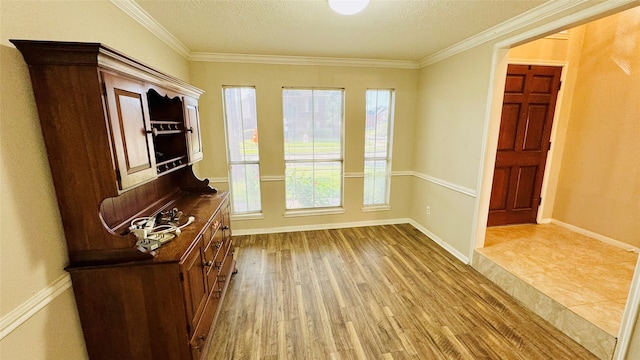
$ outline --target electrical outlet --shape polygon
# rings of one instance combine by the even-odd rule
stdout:
[[[430,206],[427,206],[426,209],[426,215],[430,215],[431,211],[431,210]]]

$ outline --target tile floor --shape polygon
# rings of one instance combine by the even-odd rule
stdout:
[[[638,254],[568,230],[556,224],[530,224],[488,228],[484,248],[477,250],[486,257],[593,324],[613,336],[617,336]]]

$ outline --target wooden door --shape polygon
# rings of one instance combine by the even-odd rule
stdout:
[[[539,206],[542,183],[547,154],[550,147],[550,137],[557,96],[560,87],[561,67],[524,65],[508,65],[496,159],[490,203],[488,222],[488,226],[524,223],[535,223]]]
[[[120,188],[124,190],[157,177],[155,153],[151,132],[151,128],[145,87],[143,83],[123,78],[107,73],[103,73],[112,140]]]

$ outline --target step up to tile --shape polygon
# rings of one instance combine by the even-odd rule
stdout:
[[[475,269],[523,304],[527,308],[553,325],[558,329],[601,359],[606,360],[611,359],[617,342],[616,337],[595,325],[508,271],[481,253],[476,251],[473,258],[472,265]]]

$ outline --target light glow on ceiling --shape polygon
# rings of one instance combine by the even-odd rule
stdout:
[[[360,12],[366,8],[370,0],[328,0],[328,4],[332,10],[339,14],[346,15],[352,15]]]

